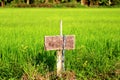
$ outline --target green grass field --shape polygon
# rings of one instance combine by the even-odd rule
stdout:
[[[120,8],[83,8],[85,9],[79,8],[61,8],[63,9],[57,8],[49,8],[51,9],[43,8],[9,8],[0,8],[0,80],[19,80],[24,73],[26,73],[31,76],[32,76],[33,72],[36,71],[41,74],[44,75],[48,72],[55,71],[56,69],[56,51],[45,51],[44,48],[44,36],[47,35],[59,35],[59,25],[61,18],[63,21],[63,34],[67,35],[74,34],[76,38],[75,43],[76,43],[75,50],[73,50],[65,51],[65,65],[66,71],[74,71],[76,74],[77,80],[104,80],[102,79],[111,80],[115,80],[120,79]]]

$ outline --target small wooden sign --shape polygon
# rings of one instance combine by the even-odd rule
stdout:
[[[76,48],[75,47],[75,43],[74,39],[75,41],[75,36],[73,35],[69,35],[63,36],[65,37],[58,35],[60,36],[45,36],[45,50],[62,50],[64,46],[64,49],[68,50]]]
[[[57,50],[57,76],[61,77],[60,76],[62,71],[65,70],[64,63],[64,56],[65,50],[64,52],[65,48],[67,50],[74,49],[75,47],[75,36],[73,35],[67,35],[63,36],[62,31],[62,19],[60,22],[60,35],[56,36],[45,36],[45,43],[44,41],[45,46],[44,44],[45,50]]]

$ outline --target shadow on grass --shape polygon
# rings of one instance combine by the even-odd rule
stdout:
[[[41,52],[40,52],[36,55],[35,60],[35,65],[40,65],[42,63],[48,67],[49,71],[51,71],[55,70],[56,64],[56,55],[55,57],[56,52],[51,51],[49,52],[43,51]]]

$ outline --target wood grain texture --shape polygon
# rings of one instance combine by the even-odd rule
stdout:
[[[62,50],[63,48],[63,43],[64,45],[63,40],[63,36],[45,36],[45,50]],[[65,38],[64,42],[65,40],[65,44],[64,49],[68,50],[76,48],[75,47],[75,36],[73,35],[66,35]]]

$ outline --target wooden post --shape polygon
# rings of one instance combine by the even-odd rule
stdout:
[[[61,77],[59,76],[61,76],[62,68],[62,50],[58,50],[57,53],[57,76]]]
[[[54,36],[45,36],[45,45],[44,43],[45,47],[45,50],[57,50],[57,76],[60,77],[61,77],[61,73],[64,69],[65,71],[64,66],[64,52],[65,54],[64,50],[70,50],[75,48],[75,43],[74,39],[75,41],[75,36],[73,35],[69,35],[63,36],[62,31],[62,19],[60,22],[60,35]]]
[[[60,35],[63,36],[62,33],[62,19],[60,22]]]
[[[62,50],[58,50],[57,53],[57,76],[61,77],[59,76],[61,76],[62,69],[63,71],[62,58]],[[62,19],[60,22],[60,36],[64,36],[62,34]]]

